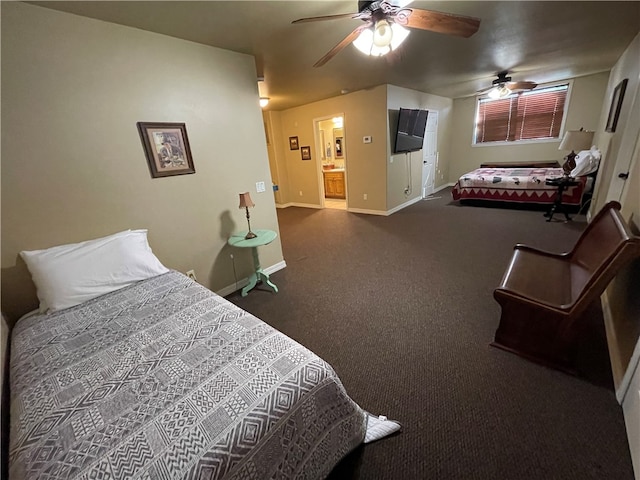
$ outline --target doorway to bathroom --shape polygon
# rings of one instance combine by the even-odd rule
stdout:
[[[324,208],[342,209],[346,211],[348,202],[346,156],[344,114],[336,114],[332,116],[314,119],[317,156],[320,160],[319,171],[318,175],[321,195],[321,203]]]

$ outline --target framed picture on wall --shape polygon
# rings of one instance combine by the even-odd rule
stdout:
[[[625,92],[628,79],[624,79],[615,87],[612,98],[605,131],[611,133],[615,132],[619,117]]]
[[[298,137],[296,136],[291,136],[293,137],[289,137],[290,150],[298,150],[299,148]]]
[[[194,166],[186,130],[186,125],[182,123],[172,123],[138,122],[137,124],[152,178],[196,173]]]
[[[310,146],[302,146],[301,149],[301,156],[302,160],[311,160],[311,151]]]

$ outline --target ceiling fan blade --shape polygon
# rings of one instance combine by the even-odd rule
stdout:
[[[473,35],[478,30],[480,23],[480,19],[473,17],[444,13],[430,10],[414,9],[410,9],[411,13],[408,18],[406,26],[419,29],[428,30],[440,33],[459,36],[467,38]]]
[[[349,44],[355,40],[361,32],[363,30],[371,26],[370,22],[356,28],[339,43],[335,46],[324,56],[313,65],[313,67],[320,67],[327,63],[330,60]]]
[[[311,17],[303,18],[292,21],[292,24],[305,23],[319,21],[331,20],[343,18],[353,18],[357,17],[360,13],[349,13],[345,14],[340,14],[324,16]]]
[[[507,88],[508,88],[513,91],[514,90],[529,90],[534,89],[537,85],[537,83],[530,81],[521,81],[517,82],[510,82],[506,84]]]
[[[477,91],[476,94],[480,95],[485,94],[494,89],[496,87],[494,86],[486,88]]]

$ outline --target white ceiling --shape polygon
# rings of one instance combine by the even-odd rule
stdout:
[[[267,109],[280,110],[339,95],[342,90],[354,91],[386,83],[453,98],[471,95],[489,85],[498,71],[509,70],[514,81],[527,80],[543,83],[609,70],[640,29],[640,1],[583,1],[507,1],[414,1],[408,6],[481,18],[481,24],[477,34],[467,39],[414,29],[399,51],[380,58],[366,57],[350,45],[324,66],[316,69],[312,65],[362,22],[350,18],[292,25],[293,20],[304,17],[357,12],[357,1],[267,1],[112,1],[28,2],[38,5],[167,35],[255,56],[258,75],[265,76],[265,86],[271,101]]]

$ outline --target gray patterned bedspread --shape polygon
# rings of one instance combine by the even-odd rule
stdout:
[[[54,314],[26,317],[17,323],[12,335],[10,465],[10,479],[195,479],[324,478],[341,458],[364,440],[367,414],[349,397],[332,368],[316,355],[267,324],[177,272],[170,272]]]

